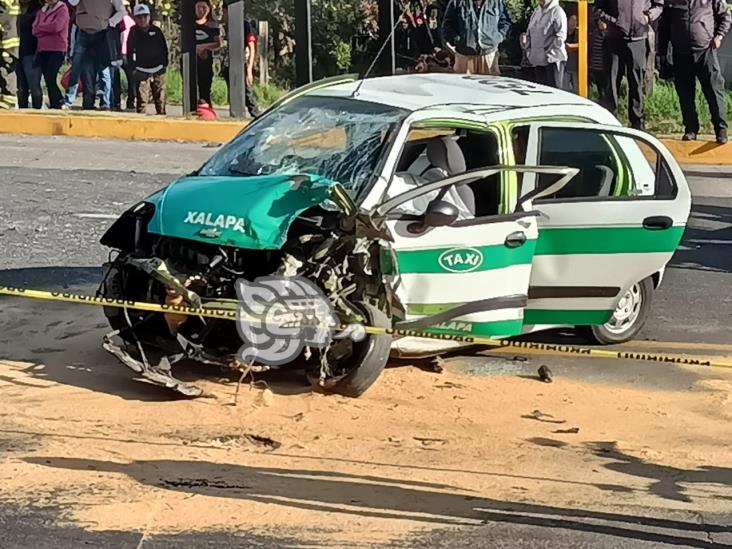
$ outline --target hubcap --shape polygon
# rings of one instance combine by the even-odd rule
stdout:
[[[609,331],[616,334],[621,334],[632,328],[639,318],[642,304],[642,296],[639,284],[635,284],[630,289],[621,299],[610,321],[605,324],[605,328]]]

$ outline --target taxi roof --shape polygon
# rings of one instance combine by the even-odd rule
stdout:
[[[579,106],[600,109],[595,103],[572,93],[518,79],[500,76],[469,75],[450,73],[429,73],[425,74],[409,74],[372,78],[332,86],[314,91],[313,95],[339,97],[351,97],[356,89],[361,85],[354,99],[396,107],[411,111],[451,107],[464,112],[487,113],[512,109]]]

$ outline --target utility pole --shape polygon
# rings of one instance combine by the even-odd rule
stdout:
[[[226,38],[229,52],[229,92],[230,114],[232,118],[243,118],[245,111],[245,44],[244,27],[245,9],[244,0],[233,0],[226,6],[227,12],[227,34]]]
[[[298,87],[306,85],[313,81],[312,52],[312,37],[311,0],[295,0],[295,53],[296,75],[296,83]]]
[[[182,0],[181,5],[181,71],[183,82],[183,105],[184,115],[195,112],[198,104],[197,87],[197,61],[195,31],[195,0]]]
[[[384,76],[396,74],[396,53],[394,32],[392,32],[396,23],[395,17],[394,0],[379,0],[378,11],[379,46],[385,46],[377,63],[379,70],[379,74]]]
[[[589,80],[588,75],[588,49],[589,31],[588,0],[578,0],[578,41],[579,45],[578,56],[578,91],[580,96],[584,97],[588,97]]]

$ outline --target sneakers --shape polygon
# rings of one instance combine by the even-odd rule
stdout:
[[[682,137],[682,141],[695,141],[697,138],[697,133],[695,132],[686,132]]]
[[[727,131],[726,129],[722,129],[716,132],[716,143],[722,145],[727,143],[728,141]]]

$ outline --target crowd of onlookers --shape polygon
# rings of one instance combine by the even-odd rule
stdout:
[[[523,53],[522,77],[547,85],[577,92],[579,32],[589,33],[589,73],[602,105],[617,114],[622,79],[627,79],[629,120],[632,127],[644,128],[644,99],[656,68],[673,78],[683,119],[686,140],[696,139],[700,127],[695,102],[697,80],[706,99],[718,142],[727,142],[725,87],[717,52],[730,28],[732,19],[726,0],[594,0],[588,29],[578,28],[577,14],[567,15],[559,0],[538,0],[525,32],[517,38]],[[140,0],[81,0],[21,0],[18,18],[19,56],[15,67],[19,108],[43,106],[42,80],[47,90],[49,108],[70,109],[81,91],[83,108],[110,110],[122,109],[122,73],[127,81],[125,109],[144,112],[151,95],[157,114],[165,114],[166,71],[169,57],[166,39],[148,4]],[[444,47],[452,54],[454,72],[481,74],[499,74],[498,47],[508,39],[512,26],[505,0],[436,0],[430,4],[420,2],[402,12],[402,23],[422,32],[414,32],[416,48],[434,52]],[[211,98],[215,55],[221,59],[221,74],[228,86],[230,65],[226,39],[228,26],[226,5],[219,22],[209,0],[197,0],[195,7],[195,27],[198,96],[203,110],[212,113]],[[253,117],[259,114],[252,87],[256,37],[249,22],[245,21],[245,76],[246,104]],[[58,73],[67,58],[71,64],[62,76]],[[65,92],[58,86],[59,76]]]
[[[15,67],[19,108],[42,108],[44,104],[42,81],[48,93],[47,107],[54,109],[70,109],[75,104],[77,96],[81,92],[83,109],[145,111],[151,96],[157,114],[166,114],[166,72],[170,56],[166,38],[149,5],[140,0],[132,6],[128,0],[44,0],[20,0],[20,12],[17,18],[19,57]],[[214,74],[214,55],[221,57],[221,74],[228,86],[229,74],[226,8],[220,21],[215,17],[210,0],[198,0],[195,4],[195,29],[199,107],[202,113],[212,116],[211,91]],[[259,114],[252,88],[256,38],[249,22],[245,21],[246,51],[246,104],[253,117]],[[61,68],[67,59],[69,68],[61,74]],[[126,80],[125,100],[123,105],[123,84]]]
[[[595,0],[591,14],[589,65],[591,78],[598,89],[600,102],[616,115],[622,78],[627,79],[629,120],[632,127],[642,129],[644,125],[644,94],[649,59],[653,71],[656,45],[662,71],[672,74],[685,127],[684,140],[696,140],[700,127],[695,102],[697,79],[708,104],[718,143],[727,143],[725,87],[717,52],[730,28],[731,16],[726,0]],[[578,32],[588,32],[577,28],[577,15],[568,16],[557,0],[538,0],[538,5],[531,15],[526,32],[518,38],[524,54],[522,72],[526,78],[542,84],[576,91],[578,82]],[[442,21],[442,40],[455,56],[454,71],[498,75],[498,46],[508,38],[511,23],[504,0],[449,0]]]

